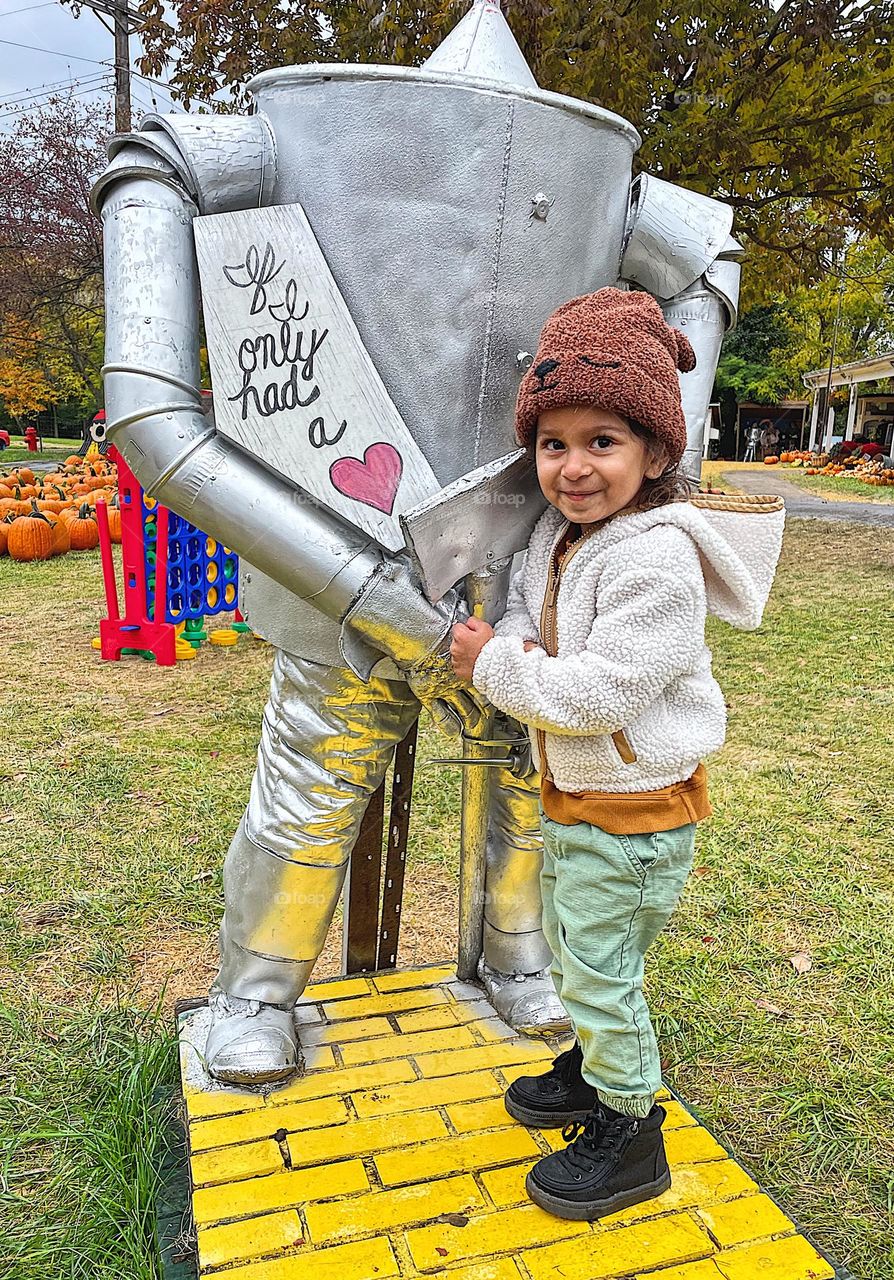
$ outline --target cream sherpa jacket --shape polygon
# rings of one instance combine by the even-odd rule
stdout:
[[[565,556],[557,597],[557,657],[540,648],[524,653],[523,641],[543,642],[539,627],[552,556],[568,522],[551,506],[535,525],[523,566],[512,581],[506,613],[476,660],[472,682],[494,705],[527,725],[531,731],[537,765],[539,736],[555,786],[562,791],[638,792],[655,790],[689,778],[705,755],[719,748],[725,737],[726,714],[723,694],[713,677],[704,632],[707,611],[744,630],[759,627],[781,547],[785,508],[779,499],[702,495],[692,501],[613,518]],[[610,735],[623,733],[636,758],[626,764]]]

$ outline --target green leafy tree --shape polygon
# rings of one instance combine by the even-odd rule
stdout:
[[[716,374],[716,387],[719,393],[731,392],[735,401],[748,401],[771,404],[784,397],[789,387],[790,375],[783,362],[792,341],[789,319],[784,308],[777,304],[756,306],[742,315],[736,329],[725,339]]]

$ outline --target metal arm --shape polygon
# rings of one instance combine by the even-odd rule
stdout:
[[[432,683],[449,702],[456,686],[445,657],[451,625],[460,614],[455,592],[436,606],[426,600],[408,563],[388,555],[365,536],[314,503],[307,495],[216,431],[202,411],[199,383],[198,338],[199,299],[192,224],[198,205],[186,185],[184,165],[171,161],[167,134],[162,145],[130,138],[114,145],[112,162],[98,185],[96,197],[104,225],[107,327],[105,378],[107,437],[114,442],[148,493],[239,553],[249,562],[336,621],[351,620],[343,630],[343,654],[348,665],[364,678],[383,653],[393,658],[411,680],[419,667],[427,700],[433,700]],[[241,135],[232,128],[226,145],[238,153]],[[458,701],[465,724],[469,728],[469,702],[465,695]],[[243,180],[237,193],[241,204],[252,194]]]
[[[712,389],[724,333],[736,324],[742,246],[729,234],[733,216],[731,207],[715,199],[643,173],[633,183],[631,213],[620,270],[621,277],[639,285],[658,298],[667,323],[684,331],[698,359],[695,369],[679,377],[687,431],[687,446],[682,465],[687,476],[699,478]]]

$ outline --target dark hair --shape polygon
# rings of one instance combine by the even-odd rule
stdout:
[[[684,502],[689,500],[698,487],[697,483],[689,479],[682,470],[679,463],[669,465],[656,480],[644,478],[640,491],[634,501],[634,506],[639,509],[650,509],[676,502]],[[664,448],[654,433],[633,418],[625,418],[634,435],[643,440],[650,458],[658,458],[664,454]],[[536,429],[525,445],[528,455],[533,458],[536,447]]]
[[[686,476],[678,462],[669,466],[655,479],[644,478],[639,494],[635,500],[635,505],[642,509],[650,509],[676,502],[688,501],[697,488],[697,484]],[[632,418],[628,418],[627,421],[632,433],[644,441],[648,453],[652,459],[662,456],[665,450],[652,431]]]

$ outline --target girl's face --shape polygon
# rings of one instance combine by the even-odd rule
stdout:
[[[637,496],[645,479],[657,479],[666,467],[666,457],[651,453],[644,440],[633,432],[624,418],[611,411],[591,406],[567,406],[543,411],[538,420],[535,453],[538,480],[545,497],[571,522],[586,525],[605,520],[631,504]]]

